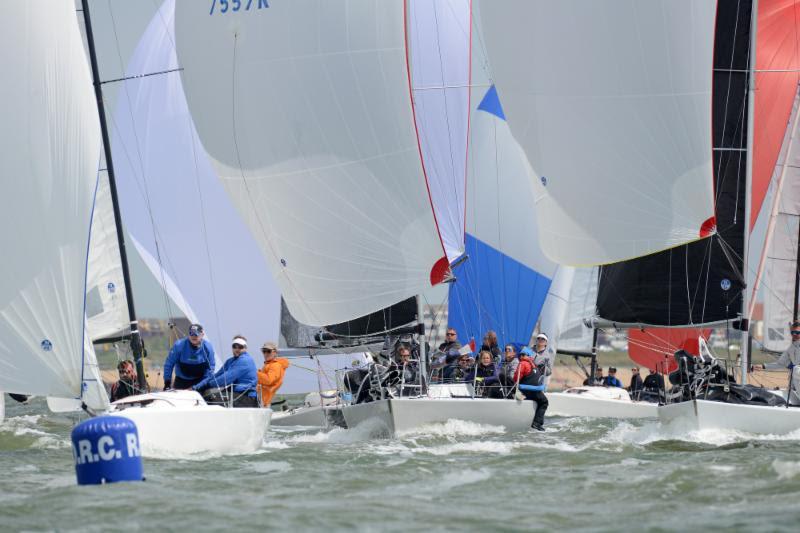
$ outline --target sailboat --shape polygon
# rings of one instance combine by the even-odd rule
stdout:
[[[575,2],[484,2],[484,31],[498,87],[506,100],[511,127],[551,195],[547,199],[562,210],[540,211],[550,217],[544,251],[560,264],[601,264],[595,326],[642,328],[705,328],[726,323],[743,331],[742,382],[747,374],[749,326],[758,262],[765,240],[752,237],[779,153],[797,88],[796,21],[793,2],[649,2],[632,10],[621,2],[609,0],[578,7]],[[659,418],[695,418],[706,400],[658,407]],[[694,199],[676,199],[675,193],[689,194],[687,177],[693,176]],[[741,407],[716,403],[708,409],[736,412]],[[739,416],[714,416],[701,418],[729,424]],[[521,49],[531,69],[515,69]],[[579,173],[588,171],[612,181],[582,179]],[[669,218],[680,227],[656,224]],[[684,245],[670,240],[680,235],[687,238]],[[559,54],[544,55],[555,47]],[[586,68],[570,70],[578,63]]]
[[[38,239],[35,255],[18,253],[3,265],[7,288],[2,305],[2,359],[5,366],[0,387],[13,393],[47,395],[49,404],[63,409],[65,401],[79,404],[93,416],[112,414],[129,418],[137,424],[143,455],[202,453],[224,454],[250,452],[260,447],[272,413],[267,409],[230,409],[207,405],[196,392],[150,393],[130,397],[110,405],[98,373],[92,340],[120,336],[129,337],[141,380],[144,374],[124,242],[116,199],[114,174],[87,1],[82,5],[91,62],[89,69],[72,1],[55,2],[30,2],[6,7],[2,19],[8,26],[3,35],[17,42],[25,34],[27,59],[10,43],[2,60],[12,74],[3,87],[10,134],[4,174],[8,176],[6,235],[13,250],[28,250],[30,238]],[[98,173],[101,137],[105,148],[105,173]],[[105,225],[116,239],[114,250],[108,250],[109,237],[98,229]],[[23,231],[9,232],[15,221],[31,219]],[[115,313],[121,302],[126,314]],[[27,216],[15,212],[25,205]],[[98,230],[96,238],[90,238],[91,230]],[[92,219],[96,207],[99,217]]]

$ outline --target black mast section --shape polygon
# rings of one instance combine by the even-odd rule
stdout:
[[[136,315],[124,237],[120,212],[110,143],[103,101],[102,88],[100,79],[92,28],[88,0],[82,0],[82,6],[94,87],[101,128],[105,159],[112,202],[127,302],[131,330],[130,335],[130,342],[137,374],[139,389],[143,391],[147,390],[147,383],[143,363],[143,350]]]
[[[798,291],[800,290],[800,217],[798,220],[798,246],[796,262],[796,271],[794,291],[793,314],[793,322],[798,320],[798,308],[800,303]]]

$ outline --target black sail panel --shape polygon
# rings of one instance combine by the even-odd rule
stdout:
[[[736,318],[741,311],[744,284],[743,263],[746,180],[747,116],[747,86],[748,80],[751,8],[750,1],[718,3],[715,41],[712,109],[717,233],[709,238],[655,254],[603,267],[600,275],[597,303],[598,313],[601,318],[619,323],[636,323],[660,326],[675,326],[709,323]]]

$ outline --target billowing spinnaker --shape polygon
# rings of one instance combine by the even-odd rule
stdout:
[[[177,72],[144,77],[138,75],[175,69],[177,62],[174,46],[174,1],[167,0],[153,18],[128,63],[126,75],[133,77],[121,86],[114,117],[114,136],[112,143],[120,202],[126,229],[133,245],[161,287],[189,320],[202,322],[207,337],[217,347],[218,363],[231,353],[223,346],[236,334],[246,335],[252,350],[268,340],[277,341],[280,316],[280,294],[258,245],[219,181],[198,139]]]
[[[584,319],[594,316],[596,311],[598,267],[585,268],[563,267],[558,268],[545,301],[539,329],[548,335],[550,348],[587,352],[592,349],[593,331],[584,324]]]
[[[708,233],[714,213],[711,120],[714,31],[716,0],[652,0],[645,2],[614,0],[581,1],[573,0],[480,0],[480,20],[495,82],[514,137],[520,143],[546,192],[535,209],[541,230],[541,245],[547,255],[559,264],[577,265],[602,264],[637,257],[693,241]]]
[[[495,330],[500,342],[528,343],[545,300],[556,266],[542,254],[538,238],[535,196],[538,191],[533,182],[533,173],[522,150],[512,136],[496,88],[489,84],[489,72],[480,38],[476,35],[473,41],[473,82],[468,164],[466,227],[466,260],[454,267],[455,280],[451,285],[449,293],[449,325],[455,327],[462,342],[475,338],[478,346],[486,330]]]
[[[3,66],[3,81],[0,87],[2,125],[0,137],[0,173],[3,191],[0,195],[0,219],[4,256],[0,264],[0,391],[72,397],[81,396],[84,335],[84,307],[87,252],[100,149],[100,129],[89,70],[72,0],[0,2],[0,62]]]
[[[439,228],[448,258],[452,262],[464,252],[465,174],[470,98],[470,50],[471,0],[410,0],[409,5],[409,48],[415,111],[423,157]]]
[[[86,285],[87,289],[86,299],[87,333],[92,341],[129,334],[130,330],[130,321],[113,209],[107,172],[99,172],[96,198],[92,221]]]
[[[184,89],[199,137],[220,179],[259,245],[294,318],[309,325],[337,323],[373,312],[425,290],[446,271],[446,261],[427,191],[411,103],[406,47],[405,3],[401,1],[273,0],[265,8],[261,2],[211,11],[207,3],[186,0],[176,4],[176,42]]]

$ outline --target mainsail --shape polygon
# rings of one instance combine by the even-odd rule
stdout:
[[[714,220],[712,137],[712,72],[716,0],[654,0],[646,2],[603,0],[584,2],[573,0],[480,0],[479,16],[495,83],[513,134],[524,150],[545,192],[535,205],[543,250],[552,260],[565,265],[603,264],[638,257],[694,241],[713,233]]]
[[[0,104],[3,108],[2,156],[0,164],[4,187],[0,217],[6,256],[0,266],[0,391],[80,398],[84,373],[84,335],[87,253],[100,150],[100,132],[96,105],[92,92],[92,84],[72,0],[0,3],[0,59],[4,72],[4,82],[0,86]]]
[[[278,0],[210,12],[207,5],[188,0],[176,3],[176,44],[185,94],[202,144],[226,190],[258,244],[293,316],[304,324],[319,325],[341,322],[376,311],[416,294],[441,281],[448,269],[427,189],[412,105],[405,3],[377,0],[355,3],[341,1]]]

